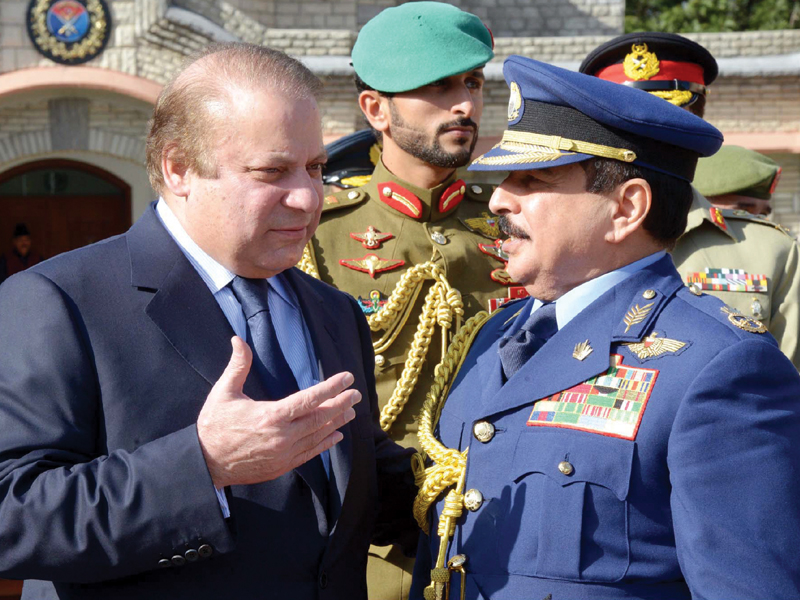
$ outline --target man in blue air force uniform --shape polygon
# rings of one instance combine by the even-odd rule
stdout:
[[[698,157],[714,154],[723,136],[707,123],[646,93],[512,55],[503,68],[511,93],[508,128],[499,144],[473,163],[472,169],[512,171],[489,202],[510,239],[505,244],[509,272],[533,297],[507,305],[478,328],[487,317],[472,318],[455,340],[421,416],[419,436],[428,468],[415,507],[415,516],[429,535],[422,538],[410,597],[518,599],[715,598],[798,598],[800,570],[800,377],[762,324],[683,284],[667,252],[684,230],[692,196],[690,184]],[[459,369],[445,401],[440,390]]]

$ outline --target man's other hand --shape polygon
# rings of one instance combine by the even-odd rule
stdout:
[[[243,393],[243,386],[252,364],[252,351],[242,339],[236,336],[231,339],[233,351],[227,367],[208,395],[197,421],[198,436],[213,483],[219,490],[225,486],[251,484],[272,480],[306,462],[341,441],[344,436],[337,430],[356,417],[353,406],[361,400],[360,391],[347,389],[355,380],[350,372],[338,373],[318,384],[277,401],[255,401]]]

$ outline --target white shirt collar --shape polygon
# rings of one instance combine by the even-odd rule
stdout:
[[[588,281],[574,288],[556,300],[556,318],[559,330],[563,328],[575,317],[608,290],[621,283],[637,272],[656,262],[666,255],[666,251],[660,251],[646,257]],[[538,309],[542,304],[541,300],[535,299],[531,308],[531,313]]]

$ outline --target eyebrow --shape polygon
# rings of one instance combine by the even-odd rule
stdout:
[[[471,72],[471,75],[482,80],[485,80],[485,75],[483,69],[481,68],[482,69],[477,69]]]

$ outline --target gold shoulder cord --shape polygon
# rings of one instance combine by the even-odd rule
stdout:
[[[481,311],[467,321],[454,337],[444,357],[434,370],[434,381],[423,405],[419,421],[418,437],[422,450],[412,457],[412,466],[419,491],[413,505],[414,517],[423,531],[429,535],[428,510],[446,488],[455,485],[447,494],[437,530],[440,541],[436,563],[431,572],[431,584],[424,589],[424,600],[439,600],[447,597],[451,569],[445,565],[448,544],[455,531],[456,522],[462,513],[468,448],[461,452],[446,447],[435,437],[434,431],[451,385],[461,367],[474,340],[481,328],[489,319],[489,313]],[[430,467],[425,468],[426,457],[434,461]],[[459,565],[459,569],[464,577],[463,566]]]
[[[367,317],[371,331],[385,331],[379,340],[372,342],[375,354],[385,352],[397,338],[408,320],[425,281],[434,281],[425,298],[418,326],[401,375],[388,402],[381,411],[380,420],[382,430],[388,431],[401,413],[416,385],[429,348],[434,329],[437,324],[442,330],[442,358],[448,345],[448,331],[459,329],[464,311],[460,292],[449,284],[441,267],[430,261],[410,268],[401,278],[382,310]],[[303,256],[297,267],[315,278],[320,278],[310,241],[304,249]]]

